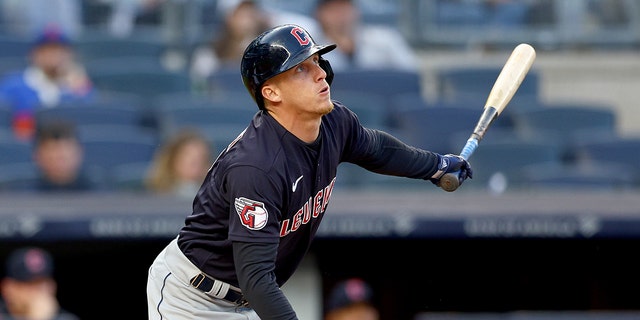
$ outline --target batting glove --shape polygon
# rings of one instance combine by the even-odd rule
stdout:
[[[432,176],[429,180],[435,185],[439,186],[440,180],[441,177],[448,173],[453,173],[458,174],[459,180],[459,184],[462,185],[463,181],[467,179],[473,177],[473,172],[468,161],[458,155],[450,154],[442,155],[438,154],[438,170]]]

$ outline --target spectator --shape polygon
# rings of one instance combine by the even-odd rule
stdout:
[[[14,132],[18,138],[26,140],[33,138],[35,126],[34,114],[37,109],[55,107],[64,101],[83,100],[89,99],[92,95],[93,87],[83,67],[74,59],[74,49],[69,38],[57,28],[51,27],[43,31],[37,38],[30,53],[30,63],[24,70],[6,75],[0,83],[0,94],[6,99],[13,110],[13,120]]]
[[[284,22],[297,22],[302,25],[310,25],[310,31],[316,22],[304,15],[280,10],[265,9],[256,0],[218,0],[216,10],[221,17],[221,26],[219,32],[215,33],[211,41],[204,46],[196,49],[192,57],[191,72],[192,77],[197,86],[206,86],[207,76],[219,70],[228,70],[237,71],[245,48],[254,38],[267,29]]]
[[[185,129],[172,137],[163,145],[160,147],[153,160],[149,174],[146,180],[146,184],[149,190],[162,194],[170,194],[182,197],[193,197],[201,185],[212,162],[211,147],[208,141],[198,132]]]
[[[13,251],[6,260],[6,274],[0,283],[0,292],[4,301],[4,306],[0,305],[0,319],[7,320],[13,319],[28,320],[78,320],[77,316],[62,308],[57,299],[57,283],[53,276],[54,263],[50,253],[40,248],[32,247],[25,247]]]
[[[361,21],[361,13],[354,0],[318,0],[315,9],[315,17],[321,30],[317,42],[336,43],[338,48],[325,55],[326,59],[330,61],[334,71],[342,71],[354,68],[370,69],[375,68],[389,68],[407,70],[414,70],[418,64],[415,54],[403,35],[397,30],[387,26],[366,24]]]
[[[52,121],[44,123],[38,125],[38,129],[34,141],[34,149],[33,156],[35,164],[39,171],[39,178],[34,189],[38,191],[87,191],[97,189],[97,185],[94,184],[85,171],[83,165],[84,156],[83,149],[75,130],[75,126],[71,123],[63,121]]]
[[[239,67],[243,52],[247,45],[258,35],[269,27],[270,23],[268,18],[255,1],[251,0],[222,0],[218,2],[216,11],[222,16],[222,25],[219,32],[214,35],[212,40],[204,47],[198,48],[194,51],[193,60],[191,67],[191,73],[196,83],[206,82],[206,78],[213,72],[220,69],[229,68],[235,70]]]
[[[376,320],[380,319],[379,312],[373,303],[373,292],[371,287],[361,279],[357,278],[352,278],[341,282],[334,286],[327,298],[326,303],[325,315],[324,320]]]

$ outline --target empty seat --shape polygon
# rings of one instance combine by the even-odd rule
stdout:
[[[6,192],[27,191],[35,190],[36,184],[38,180],[38,171],[34,163],[30,161],[18,162],[7,164],[0,164],[0,191]]]
[[[465,184],[470,188],[487,189],[491,191],[505,191],[501,189],[522,188],[524,183],[522,169],[528,166],[545,164],[544,165],[552,164],[555,165],[562,163],[561,150],[557,145],[551,142],[531,141],[527,141],[516,139],[507,140],[493,141],[490,140],[482,141],[480,145],[476,150],[469,158],[470,163],[474,172],[474,178]]]
[[[107,34],[92,34],[91,37],[85,37],[75,42],[75,47],[78,54],[83,60],[99,59],[109,57],[146,56],[150,58],[155,58],[159,59],[165,49],[166,45],[161,41],[155,39],[151,39],[135,37],[120,38],[111,36]]]
[[[0,140],[0,164],[6,164],[28,162],[32,161],[32,146],[30,143],[19,141],[10,138],[6,139]]]
[[[236,69],[221,69],[214,72],[207,78],[207,82],[208,88],[204,88],[207,92],[213,95],[223,95],[228,92],[240,92],[244,93],[248,95],[247,89],[244,86],[240,72]]]
[[[81,140],[85,156],[85,165],[103,168],[108,176],[112,173],[112,169],[117,166],[129,163],[150,162],[158,145],[156,141],[149,140],[148,137],[144,137],[106,138],[84,139]]]
[[[351,110],[356,113],[361,123],[367,127],[381,129],[390,125],[388,110],[384,102],[375,95],[369,94],[363,92],[350,90],[332,90],[331,94],[331,98],[342,103]]]
[[[70,121],[78,125],[103,124],[137,126],[143,126],[143,114],[141,109],[134,107],[119,105],[107,107],[102,107],[95,105],[81,105],[70,104],[59,106],[55,108],[39,109],[35,114],[37,122],[42,122],[60,120]]]
[[[196,106],[172,109],[164,109],[159,112],[159,121],[162,134],[165,137],[180,129],[185,127],[198,128],[209,132],[214,131],[215,134],[216,127],[223,128],[235,127],[244,129],[251,121],[257,110],[219,107],[212,107],[208,105],[200,107]]]
[[[584,164],[561,164],[549,165],[529,166],[523,169],[523,181],[528,188],[550,190],[554,189],[573,190],[587,189],[608,191],[625,190],[632,190],[638,187],[638,175],[628,171],[623,173],[617,168],[612,166],[608,166]]]
[[[102,90],[129,93],[135,94],[150,98],[154,97],[157,95],[172,92],[189,92],[191,89],[191,84],[189,76],[184,73],[178,73],[157,69],[151,69],[147,70],[136,70],[128,71],[124,70],[106,71],[98,73],[94,73],[91,77],[97,90]]]
[[[439,99],[448,102],[456,101],[475,102],[484,104],[501,70],[501,67],[489,67],[485,68],[469,67],[463,68],[453,68],[438,70],[436,74],[437,91]],[[530,70],[523,80],[513,97],[511,102],[516,104],[520,101],[537,100],[539,96],[539,78],[538,73],[534,70]]]
[[[527,139],[544,137],[549,140],[555,141],[567,149],[573,142],[587,138],[602,136],[612,136],[616,134],[616,115],[612,108],[606,106],[584,103],[586,104],[546,104],[539,108],[530,108],[519,110],[515,110],[512,114],[515,129],[520,136]],[[571,151],[565,150],[566,156]]]
[[[468,137],[471,133],[480,115],[482,110],[474,110],[466,108],[418,108],[414,109],[401,110],[397,112],[398,126],[397,132],[398,136],[406,142],[417,147],[440,153],[459,153],[464,144],[467,139],[460,139],[461,135]],[[488,131],[487,136],[492,133]]]
[[[619,175],[626,175],[632,177],[636,177],[636,186],[640,188],[640,138],[634,137],[621,137],[615,136],[601,139],[588,139],[574,144],[572,149],[574,161],[579,164],[584,164],[594,166],[599,166],[615,168]]]
[[[419,73],[394,69],[360,69],[358,70],[350,70],[347,72],[337,72],[332,83],[332,90],[351,90],[381,95],[385,97],[403,93],[416,92],[422,92],[421,78]]]

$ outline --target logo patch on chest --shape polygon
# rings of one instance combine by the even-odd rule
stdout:
[[[243,197],[239,197],[241,198],[236,198],[234,203],[237,214],[238,214],[243,225],[252,230],[259,230],[266,226],[268,219],[268,213],[265,207],[263,202],[256,201]]]

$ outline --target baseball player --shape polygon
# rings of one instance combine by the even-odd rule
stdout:
[[[192,211],[176,238],[171,241],[157,257],[149,269],[147,288],[149,319],[239,319],[298,319],[295,312],[280,288],[293,274],[309,248],[329,204],[335,183],[338,165],[342,162],[354,163],[376,173],[428,180],[436,184],[446,172],[460,171],[460,183],[473,175],[467,160],[455,155],[442,155],[408,146],[387,133],[362,127],[355,114],[339,102],[330,100],[330,86],[333,75],[329,62],[321,56],[334,49],[335,45],[318,45],[304,29],[296,25],[281,25],[264,32],[247,46],[241,62],[241,75],[244,83],[259,109],[246,129],[216,158],[194,200]]]

